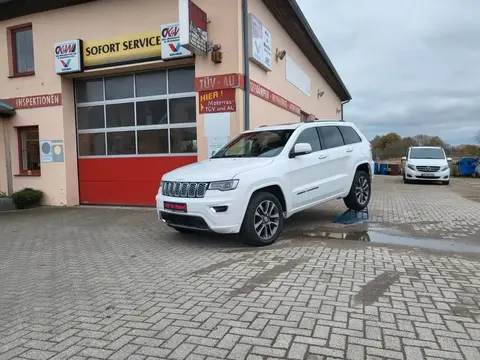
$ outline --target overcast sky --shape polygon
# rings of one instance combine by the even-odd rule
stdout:
[[[419,134],[438,135],[450,144],[473,143],[473,134],[480,129],[480,0],[297,0],[309,22],[353,97],[352,101],[345,105],[345,120],[354,121],[369,138],[392,131],[398,132],[402,136]]]

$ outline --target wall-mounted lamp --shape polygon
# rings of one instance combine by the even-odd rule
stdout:
[[[341,113],[342,110],[337,108],[336,111],[337,114]]]
[[[322,90],[321,92],[318,88],[317,93],[317,99],[323,97],[324,93]]]
[[[287,53],[286,50],[279,51],[278,47],[275,54],[277,62],[279,60],[283,60],[285,57]]]

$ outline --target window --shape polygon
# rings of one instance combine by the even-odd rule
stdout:
[[[80,79],[75,81],[79,157],[110,156],[138,156],[172,154],[195,154],[197,150],[196,101],[194,86],[194,68],[189,67],[169,70],[153,71],[91,79]]]
[[[211,159],[220,158],[253,157],[274,157],[281,153],[285,146],[293,131],[294,130],[279,130],[275,131],[260,131],[243,133],[217,152]]]
[[[13,76],[33,75],[35,70],[34,65],[34,56],[33,39],[32,26],[30,25],[10,29],[10,33],[12,57],[12,64]]]
[[[301,143],[308,143],[310,144],[312,148],[312,152],[315,152],[321,150],[321,146],[318,133],[317,132],[316,128],[311,127],[313,128],[308,128],[302,131],[302,132],[299,136],[296,141],[296,144]]]
[[[19,170],[20,174],[29,174],[40,175],[40,153],[39,132],[38,127],[21,127],[17,129],[18,133],[19,153]]]
[[[362,142],[362,140],[358,134],[352,127],[348,126],[339,126],[339,128],[343,137],[345,145],[351,144],[358,143]]]
[[[324,149],[328,149],[337,147],[344,146],[344,143],[342,135],[338,127],[334,126],[322,126],[317,128],[319,132],[321,139],[322,144]]]
[[[440,148],[412,148],[410,151],[410,159],[445,159],[445,155],[443,150]]]

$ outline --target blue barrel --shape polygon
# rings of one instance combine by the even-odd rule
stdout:
[[[383,175],[387,175],[388,171],[387,172],[388,166],[388,164],[380,164],[380,174]]]
[[[380,172],[380,167],[378,163],[374,163],[374,174],[379,174]]]
[[[473,158],[464,158],[459,161],[459,175],[462,176],[471,176],[474,174],[476,166],[477,166],[477,160]]]

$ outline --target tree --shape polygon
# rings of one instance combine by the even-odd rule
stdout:
[[[427,135],[419,134],[420,135],[416,135],[413,137],[416,142],[416,145],[419,146],[426,146],[426,144],[430,139],[431,138]]]
[[[433,136],[435,137],[432,137],[428,140],[426,145],[429,146],[436,146],[445,148],[446,147],[446,143],[440,138],[437,136]]]
[[[387,145],[388,144],[392,144],[401,140],[402,139],[401,136],[396,133],[392,132],[381,137],[380,144],[381,142],[381,146],[384,150]]]

